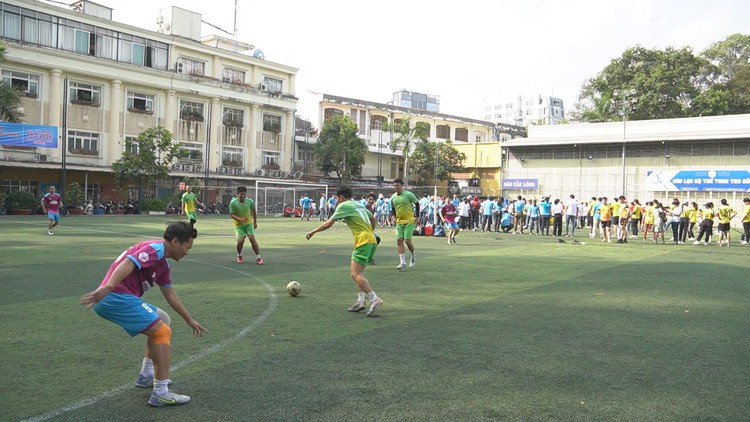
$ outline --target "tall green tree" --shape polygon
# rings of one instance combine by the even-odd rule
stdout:
[[[353,177],[359,177],[365,162],[365,156],[368,150],[366,142],[358,136],[358,127],[348,116],[338,114],[332,117],[323,123],[318,140],[313,149],[317,167],[326,174],[335,172],[341,184],[348,184]]]
[[[615,109],[616,105],[610,93],[606,92],[595,92],[589,83],[586,83],[579,97],[579,101],[575,109],[570,114],[574,120],[593,123],[610,121],[617,117],[617,113]]]
[[[413,153],[411,154],[410,171],[414,174],[418,175],[418,181],[422,184],[432,184],[433,182],[442,181],[449,179],[452,172],[460,172],[465,171],[463,164],[466,159],[466,155],[455,148],[450,140],[443,142],[434,142],[427,140],[420,140],[417,143]]]
[[[383,128],[384,131],[390,131],[393,135],[390,144],[391,150],[395,152],[399,147],[402,151],[404,159],[404,173],[403,178],[404,182],[408,184],[409,170],[409,156],[415,142],[421,140],[427,140],[429,137],[429,129],[427,125],[419,122],[413,125],[411,123],[411,117],[386,123]]]
[[[143,183],[155,182],[166,177],[173,163],[184,155],[178,144],[173,142],[171,132],[162,127],[157,127],[144,130],[134,139],[126,140],[125,151],[120,159],[111,164],[115,175],[115,180],[119,185],[128,180],[138,180],[139,194],[142,200],[141,190]]]
[[[9,83],[3,80],[0,83],[0,120],[14,123],[21,122],[20,116],[18,112],[18,108],[22,102],[20,92]],[[7,52],[6,44],[0,42],[0,63],[4,63],[6,60],[5,56]]]
[[[735,33],[720,41],[713,43],[701,53],[702,56],[712,62],[727,79],[732,79],[741,67],[750,65],[750,35],[738,33]]]
[[[701,115],[714,114],[739,114],[750,113],[750,35],[736,33],[729,36],[724,40],[714,43],[701,53],[703,57],[707,59],[718,68],[720,73],[718,83],[705,90],[697,100],[695,107]]]

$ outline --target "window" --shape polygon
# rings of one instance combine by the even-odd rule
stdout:
[[[181,100],[180,105],[180,118],[183,120],[204,122],[204,104],[198,102],[183,100]]]
[[[79,131],[68,131],[68,151],[75,154],[98,155],[99,135],[98,133],[85,132]]]
[[[222,156],[222,165],[227,166],[243,166],[243,148],[223,147]]]
[[[370,123],[371,129],[372,130],[382,130],[382,129],[387,122],[387,118],[383,116],[373,115],[372,114]]]
[[[456,128],[455,133],[455,140],[457,141],[468,142],[468,130],[465,128]]]
[[[128,154],[137,155],[138,153],[138,147],[137,138],[133,136],[126,136],[125,141],[126,141],[124,147],[124,152]]]
[[[481,132],[475,132],[475,142],[480,143],[485,141],[485,133]]]
[[[268,132],[281,133],[281,116],[267,114],[263,114],[263,130]]]
[[[499,114],[495,114],[495,118],[497,119],[501,119],[502,118],[502,114],[498,113]]]
[[[21,38],[21,25],[20,8],[16,6],[4,5],[4,10],[2,18],[2,33],[5,38],[20,40]]]
[[[283,81],[279,79],[269,77],[265,77],[264,80],[264,84],[266,85],[267,89],[268,92],[277,93],[281,93],[282,91],[283,85]]]
[[[2,77],[3,81],[12,86],[22,93],[28,96],[35,97],[38,95],[39,76],[12,71],[2,71]]]
[[[503,107],[502,106],[498,104],[499,105],[495,105],[494,108],[495,110],[499,110]]]
[[[262,166],[265,168],[269,168],[274,167],[278,168],[280,160],[280,153],[274,152],[263,151],[262,156],[262,161],[263,159]]]
[[[145,65],[146,47],[144,38],[134,36],[126,34],[121,34],[119,44],[119,55],[118,60],[124,62],[143,66]]]
[[[184,73],[190,75],[204,76],[205,63],[200,61],[195,60],[186,58],[181,58],[177,66],[178,66],[177,73]]]
[[[203,144],[198,143],[179,142],[179,148],[185,158],[192,160],[202,160],[203,152]]]
[[[429,123],[423,122],[416,122],[415,124],[415,128],[418,127],[422,127],[425,135],[426,139],[429,139],[431,135],[431,126]]]
[[[70,103],[81,104],[94,105],[98,106],[101,102],[101,87],[97,86],[74,82],[70,82]]]
[[[226,83],[233,83],[237,84],[244,83],[245,79],[245,72],[241,70],[229,68],[225,67],[222,72],[222,81]]]
[[[344,113],[340,110],[331,108],[328,108],[324,110],[324,121],[328,120],[334,116],[335,115],[341,115]]]
[[[153,114],[154,108],[154,96],[152,95],[137,93],[128,91],[127,98],[127,107],[129,111],[134,112],[140,112],[144,113]]]
[[[222,121],[225,126],[238,127],[244,127],[244,111],[240,109],[228,108],[224,108]]]
[[[439,139],[449,139],[450,137],[450,127],[447,125],[437,125],[436,128],[436,137]]]
[[[506,103],[506,109],[512,109],[513,107],[513,103]]]
[[[38,195],[38,187],[39,183],[38,181],[24,180],[12,180],[6,179],[2,181],[2,186],[0,192],[8,194],[14,191],[23,191],[28,192],[37,197]]]
[[[313,145],[298,145],[297,150],[297,161],[312,163],[314,162]]]

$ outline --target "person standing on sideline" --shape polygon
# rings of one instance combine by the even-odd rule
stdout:
[[[451,244],[455,244],[456,242],[455,236],[457,235],[460,229],[456,221],[457,211],[450,198],[446,197],[445,200],[445,205],[441,208],[440,213],[441,218],[445,223],[447,231],[448,243]]]
[[[354,250],[351,256],[351,276],[357,287],[357,301],[347,310],[351,312],[358,312],[366,308],[365,298],[370,299],[370,308],[365,315],[370,316],[382,305],[383,301],[372,289],[367,278],[363,274],[366,267],[373,259],[377,246],[377,240],[374,230],[376,223],[374,216],[363,206],[358,202],[352,200],[352,190],[347,186],[340,186],[336,194],[339,205],[333,215],[329,219],[313,230],[306,234],[306,239],[311,239],[316,233],[327,230],[337,221],[344,221],[351,231],[354,238]]]
[[[699,213],[702,219],[699,228],[699,232],[697,237],[693,244],[694,245],[700,244],[704,234],[705,234],[705,238],[704,245],[708,245],[711,239],[713,225],[715,216],[714,205],[712,202],[707,202],[704,207]]]
[[[746,245],[750,242],[750,197],[743,198],[744,208],[742,215],[743,230],[743,234],[741,238],[741,244]]]
[[[563,205],[560,200],[556,198],[552,206],[551,211],[553,215],[553,236],[558,236],[556,237],[562,236],[562,223],[563,209]]]
[[[411,192],[404,189],[404,181],[400,178],[396,178],[393,183],[395,193],[391,196],[392,212],[394,213],[397,232],[397,248],[400,262],[396,269],[400,270],[407,267],[405,259],[405,243],[411,254],[411,258],[409,263],[409,267],[415,266],[416,260],[415,249],[412,240],[416,216],[420,215],[419,204],[418,198]]]
[[[552,205],[550,201],[549,197],[545,197],[539,205],[539,207],[541,218],[540,228],[543,235],[549,236],[549,232],[550,220],[552,216],[551,211]]]
[[[162,240],[149,240],[137,243],[119,256],[110,267],[104,278],[96,290],[86,294],[81,298],[80,303],[88,308],[93,308],[98,315],[120,326],[133,337],[140,333],[147,336],[146,349],[141,371],[135,385],[141,388],[154,387],[148,401],[149,405],[156,407],[184,404],[191,400],[189,396],[175,393],[167,388],[170,383],[171,339],[172,333],[168,314],[155,306],[144,302],[142,295],[148,290],[158,285],[161,292],[167,302],[185,321],[191,328],[195,336],[199,337],[207,331],[200,323],[193,319],[173,289],[168,258],[178,261],[187,255],[197,235],[196,229],[186,221],[173,222],[167,227]]]
[[[720,201],[721,205],[718,211],[717,216],[719,220],[718,228],[719,238],[718,243],[717,241],[718,247],[725,243],[728,248],[730,245],[730,229],[731,219],[738,213],[730,206],[725,198]]]
[[[53,236],[53,228],[59,224],[60,218],[59,210],[62,205],[62,201],[60,195],[56,191],[55,185],[49,185],[49,191],[43,197],[41,201],[41,205],[43,212],[47,214],[49,219],[48,228],[48,235]]]
[[[693,201],[690,205],[688,209],[688,217],[689,223],[688,232],[688,236],[687,241],[694,241],[695,239],[694,228],[696,224],[698,215],[698,204]]]
[[[523,234],[524,226],[524,213],[523,213],[525,206],[525,201],[522,200],[522,196],[518,195],[517,199],[512,206],[513,208],[515,225],[514,226],[514,233],[518,233],[520,226],[520,233]]]
[[[628,223],[630,215],[630,210],[625,196],[621,195],[619,198],[620,206],[618,210],[619,215],[617,233],[618,238],[617,243],[627,243],[628,235]]]
[[[250,240],[251,246],[256,256],[256,261],[258,265],[263,265],[263,261],[260,255],[259,246],[256,240],[254,232],[257,228],[257,215],[255,205],[253,200],[246,197],[247,189],[244,185],[237,188],[237,196],[231,200],[229,207],[230,216],[234,221],[234,225],[237,241],[236,245],[237,257],[236,259],[238,263],[243,263],[243,257],[242,253],[246,236]]]
[[[635,199],[631,205],[631,213],[630,222],[632,233],[631,238],[638,238],[639,229],[643,216],[643,210],[640,203],[638,199]]]
[[[200,208],[204,207],[202,203],[197,200],[196,195],[192,191],[191,186],[188,185],[185,187],[186,191],[181,198],[182,212],[185,216],[189,218],[191,224],[195,225],[197,219],[196,203]]]
[[[602,202],[598,209],[600,220],[601,232],[602,238],[602,242],[611,243],[610,235],[611,237],[612,213],[612,209],[609,205],[606,197],[602,197]]]
[[[319,221],[323,221],[326,219],[327,213],[327,201],[326,196],[327,195],[323,194],[322,195],[319,202]]]
[[[313,201],[309,198],[307,194],[304,194],[302,198],[300,199],[300,203],[302,210],[301,220],[305,220],[309,221],[310,219],[310,208]]]
[[[492,228],[492,219],[495,207],[495,203],[492,198],[492,196],[488,196],[485,201],[482,202],[481,209],[482,213],[481,220],[481,232],[490,232]]]
[[[565,217],[566,221],[565,228],[566,226],[565,234],[566,238],[569,234],[569,229],[572,224],[572,231],[570,231],[570,236],[575,236],[575,232],[577,221],[578,212],[579,204],[572,193],[568,202],[565,208]]]

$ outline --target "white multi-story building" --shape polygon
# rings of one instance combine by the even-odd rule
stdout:
[[[174,7],[163,10],[159,19],[161,30],[156,32],[112,21],[112,9],[87,1],[80,1],[66,8],[33,1],[3,0],[0,4],[0,37],[7,47],[6,62],[1,64],[2,78],[23,92],[21,110],[23,123],[57,127],[60,139],[56,148],[0,147],[1,189],[6,192],[16,189],[24,189],[38,195],[49,185],[61,186],[74,181],[86,185],[88,196],[106,199],[115,188],[111,165],[125,153],[125,141],[148,128],[161,126],[172,132],[173,138],[186,152],[186,158],[173,166],[171,174],[173,182],[186,177],[203,179],[211,198],[212,187],[226,185],[228,180],[243,184],[258,177],[290,177],[293,161],[296,68],[264,60],[263,54],[251,45],[215,36],[200,37],[201,15]]]
[[[500,123],[520,126],[537,125],[552,125],[560,123],[565,117],[565,112],[563,100],[559,98],[549,96],[535,95],[523,96],[519,96],[500,102],[485,104],[484,113],[485,120],[495,123]]]

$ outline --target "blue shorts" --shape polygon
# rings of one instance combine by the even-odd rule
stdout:
[[[60,217],[59,212],[48,211],[48,219],[53,221],[58,222],[60,221]]]
[[[144,302],[141,298],[129,294],[119,293],[109,293],[101,302],[97,303],[94,307],[95,312],[100,316],[119,325],[132,336],[135,336],[150,328],[160,319],[157,313],[157,307]]]
[[[454,222],[446,222],[445,225],[447,229],[458,229],[459,227],[458,223]]]

